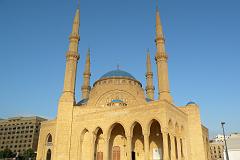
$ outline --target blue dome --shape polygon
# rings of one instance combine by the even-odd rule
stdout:
[[[134,77],[129,73],[128,72],[117,69],[118,70],[113,70],[108,72],[103,75],[100,79],[104,78],[115,77],[127,77],[133,79],[135,79],[135,77]]]
[[[191,101],[186,104],[188,105],[196,105],[196,103],[192,101]]]

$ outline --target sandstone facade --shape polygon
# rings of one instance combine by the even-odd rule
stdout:
[[[83,73],[84,81],[82,88],[82,99],[79,103],[75,101],[75,84],[77,64],[79,57],[78,51],[79,33],[79,10],[77,10],[74,20],[72,32],[70,36],[70,42],[69,49],[66,55],[66,68],[63,92],[59,101],[57,118],[55,120],[44,122],[41,129],[37,155],[37,160],[137,160],[207,160],[209,155],[208,148],[208,130],[201,125],[199,106],[192,101],[185,106],[178,106],[174,105],[170,93],[168,75],[168,57],[165,48],[165,41],[162,30],[162,27],[158,9],[156,13],[156,45],[157,49],[155,57],[157,66],[158,88],[159,97],[154,101],[154,86],[152,80],[153,74],[151,68],[150,56],[147,57],[147,67],[146,78],[147,84],[145,93],[142,84],[129,73],[119,69],[108,72],[104,75],[91,86],[89,82],[90,78],[90,55],[87,56],[84,74]]]

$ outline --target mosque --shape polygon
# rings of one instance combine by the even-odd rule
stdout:
[[[89,54],[87,55],[84,73],[83,72],[82,101],[76,102],[75,98],[75,89],[77,64],[80,57],[78,51],[79,39],[80,11],[77,9],[73,24],[72,31],[69,38],[69,48],[66,54],[66,66],[63,91],[60,97],[58,105],[58,112],[56,118],[42,123],[38,145],[37,156],[37,160],[209,160],[208,129],[201,124],[199,107],[195,102],[190,102],[184,106],[176,106],[173,102],[169,87],[168,70],[168,56],[165,50],[165,40],[160,19],[159,10],[156,11],[156,50],[155,59],[156,63],[158,84],[157,89],[158,95],[158,99],[154,99],[153,73],[151,67],[151,63],[149,53],[146,59],[146,87],[142,86],[141,82],[129,73],[119,69],[107,72],[90,87],[90,58]]]

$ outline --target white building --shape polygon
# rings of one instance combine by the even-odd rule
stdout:
[[[235,134],[231,134],[227,140],[228,153],[229,157],[230,160],[240,160],[240,133],[233,133]],[[226,159],[225,150],[224,152],[224,159]]]
[[[224,142],[224,136],[220,134],[219,134],[211,140],[215,141],[213,142]],[[226,139],[230,138],[228,137],[230,136],[226,136]]]

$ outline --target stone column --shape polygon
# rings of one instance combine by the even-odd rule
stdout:
[[[149,160],[149,134],[144,134],[144,148],[145,156],[145,160]]]
[[[181,154],[181,150],[180,137],[177,137],[177,148],[178,160],[181,160],[181,156],[182,158]]]
[[[91,138],[90,139],[91,144],[90,142],[91,146],[90,150],[91,158],[90,156],[91,159],[89,160],[94,160],[95,155],[96,157],[95,152],[95,143],[96,139],[96,135],[93,131]]]
[[[132,151],[132,137],[131,136],[127,136],[127,160],[131,160],[133,158],[131,157]]]
[[[171,133],[170,135],[171,147],[171,160],[176,160],[176,154],[175,156],[176,150],[174,137]]]
[[[168,139],[168,133],[165,131],[162,132],[163,142],[163,160],[169,160],[169,154]]]
[[[103,156],[103,160],[109,160],[109,138],[108,137],[104,137],[104,147]]]

